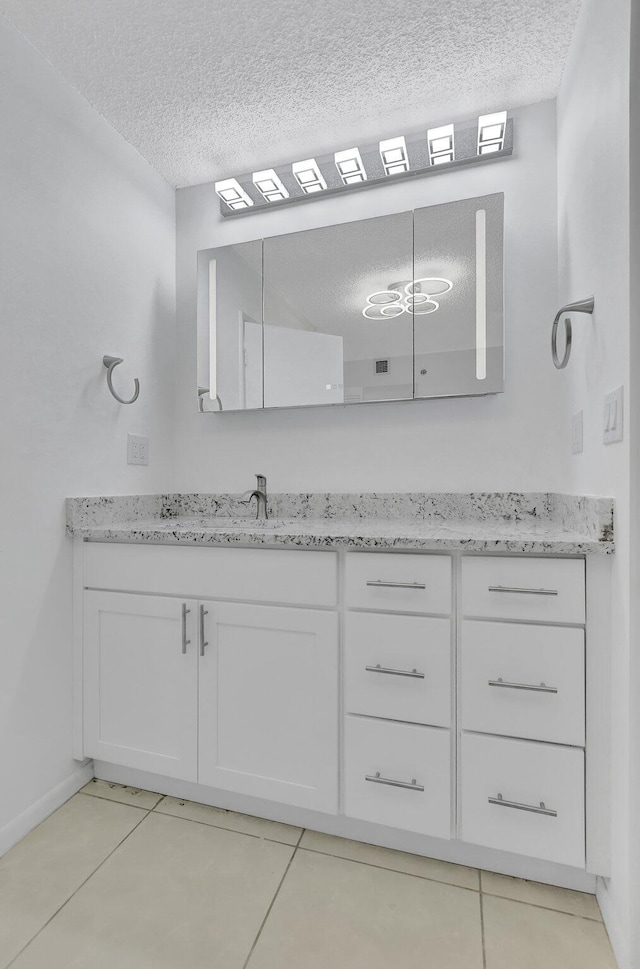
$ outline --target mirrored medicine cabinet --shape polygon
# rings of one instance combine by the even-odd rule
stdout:
[[[503,265],[503,194],[495,194],[389,215],[204,250],[198,253],[198,395],[200,411],[225,411],[343,404],[499,393],[504,387]]]

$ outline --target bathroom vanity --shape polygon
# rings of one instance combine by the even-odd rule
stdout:
[[[386,496],[334,501],[313,496],[286,506],[285,496],[273,497],[292,516],[259,523],[233,517],[232,499],[168,496],[134,499],[70,499],[69,527],[75,539],[76,695],[75,753],[95,760],[97,776],[449,860],[585,888],[588,874],[607,875],[609,862],[609,575],[613,542],[610,500],[507,495],[503,496],[401,496],[392,511],[405,517],[385,517]]]

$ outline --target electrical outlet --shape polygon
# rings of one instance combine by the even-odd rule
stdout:
[[[149,441],[148,437],[129,434],[127,438],[127,463],[131,465],[149,465]]]
[[[571,454],[578,454],[583,452],[583,412],[582,410],[571,417]]]
[[[604,401],[603,422],[603,442],[606,444],[622,441],[623,437],[623,386],[621,386],[605,395]]]

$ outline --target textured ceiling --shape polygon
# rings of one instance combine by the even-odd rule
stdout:
[[[469,117],[480,112],[533,103],[555,97],[581,0],[319,0],[77,0],[0,0],[0,11],[171,184],[179,187],[198,183],[416,129],[428,124]]]

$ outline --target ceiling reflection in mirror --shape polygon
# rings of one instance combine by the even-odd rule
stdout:
[[[494,393],[503,390],[503,195],[494,195],[201,251],[198,255],[198,382],[200,410],[237,410],[293,407]]]

